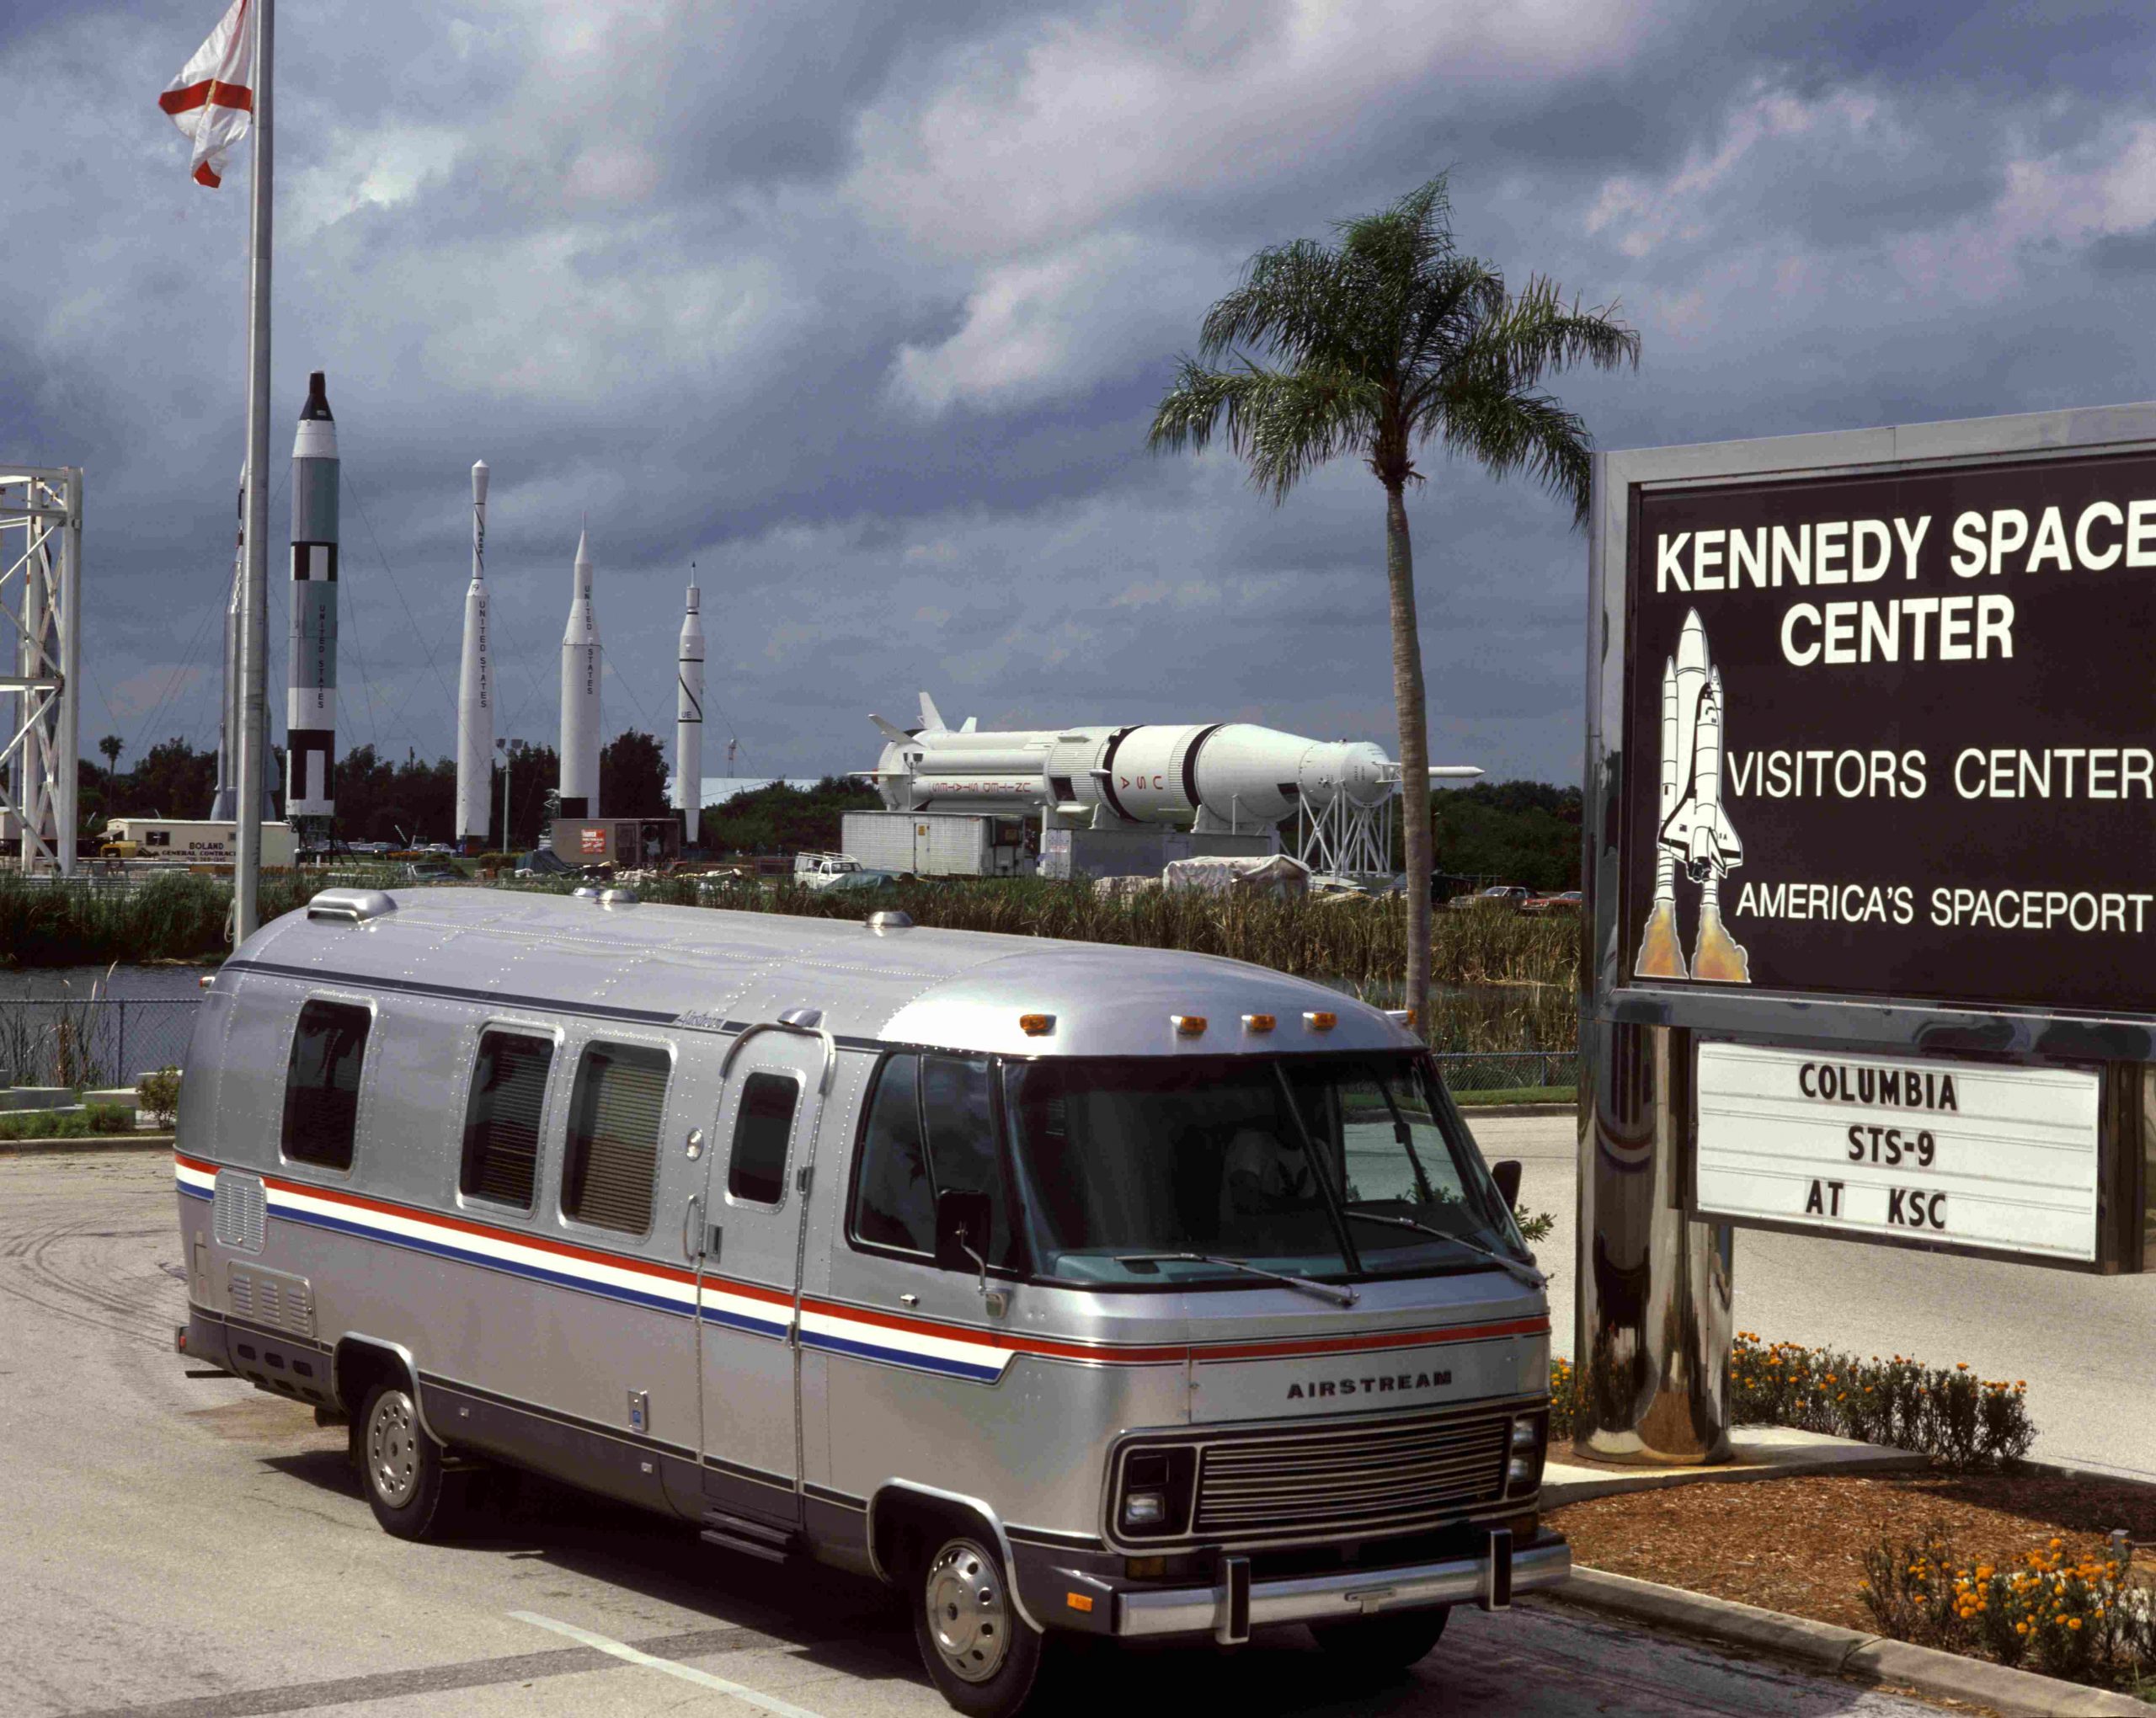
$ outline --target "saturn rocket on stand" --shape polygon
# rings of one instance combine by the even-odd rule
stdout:
[[[700,589],[693,583],[687,587],[685,618],[680,633],[677,671],[677,724],[672,803],[681,816],[685,847],[696,842],[700,813],[705,642],[699,614]]]
[[[573,598],[562,645],[559,814],[565,819],[595,818],[600,814],[599,782],[601,654],[592,598],[593,569],[588,547],[588,534],[581,531],[574,567]]]
[[[334,812],[334,723],[337,684],[337,593],[340,469],[334,424],[326,396],[324,372],[312,372],[292,452],[291,593],[287,715],[286,819],[331,819]]]
[[[483,580],[488,467],[482,460],[472,466],[472,571],[466,598],[457,716],[456,836],[460,846],[473,842],[484,846],[489,826],[494,718],[488,636],[488,597]]]

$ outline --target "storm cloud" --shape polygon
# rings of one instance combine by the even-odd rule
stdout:
[[[1464,246],[1622,311],[1644,336],[1639,371],[1557,384],[1612,447],[1766,435],[2145,397],[2153,391],[2145,295],[2156,270],[2156,124],[2147,35],[2108,6],[1575,3],[718,7],[375,3],[290,8],[280,19],[275,446],[281,459],[311,368],[328,371],[346,474],[340,732],[345,742],[449,751],[472,461],[488,460],[502,732],[551,739],[558,641],[579,521],[589,519],[609,668],[606,724],[670,734],[673,639],[691,562],[704,590],[713,739],[737,738],[743,773],[798,775],[873,762],[869,709],[907,718],[919,687],[983,724],[1241,718],[1321,735],[1392,739],[1380,491],[1346,462],[1274,507],[1224,456],[1153,458],[1143,434],[1176,357],[1252,250],[1382,204],[1449,168]],[[0,281],[0,453],[87,467],[84,734],[214,742],[216,658],[243,436],[246,170],[204,192],[153,98],[215,21],[218,0],[12,9],[0,35],[10,238]],[[1586,546],[1558,503],[1431,456],[1412,499],[1435,758],[1560,781],[1577,776]]]

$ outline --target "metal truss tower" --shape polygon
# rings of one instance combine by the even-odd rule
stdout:
[[[1296,856],[1315,874],[1330,874],[1365,882],[1389,880],[1396,874],[1390,857],[1396,806],[1399,802],[1399,765],[1389,762],[1385,767],[1392,790],[1377,804],[1364,804],[1339,791],[1314,808],[1308,795],[1299,797],[1296,814]]]
[[[18,843],[23,873],[71,876],[75,871],[77,819],[77,690],[80,648],[80,543],[83,479],[81,468],[0,467],[0,840]]]

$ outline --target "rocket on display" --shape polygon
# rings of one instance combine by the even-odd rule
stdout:
[[[466,599],[457,716],[456,835],[460,844],[473,840],[483,844],[488,832],[494,727],[493,689],[488,629],[489,601],[483,581],[486,503],[489,472],[483,460],[472,466],[472,567]]]
[[[685,616],[680,634],[677,672],[677,720],[672,804],[681,814],[684,846],[694,845],[697,836],[701,797],[705,643],[699,612],[700,591],[693,583],[687,587]]]
[[[601,654],[592,597],[593,568],[588,547],[588,533],[580,532],[574,567],[573,598],[562,643],[559,814],[567,819],[600,816],[599,783]]]
[[[1062,821],[1103,829],[1136,824],[1174,824],[1211,835],[1272,824],[1294,814],[1299,805],[1321,811],[1342,798],[1358,808],[1379,807],[1399,790],[1400,767],[1374,742],[1320,741],[1247,723],[1083,726],[1059,729],[977,732],[973,718],[953,730],[925,691],[921,696],[921,727],[909,732],[879,717],[870,718],[888,740],[876,770],[859,773],[873,780],[886,808],[894,810],[969,810],[1022,816],[1049,810]],[[1473,766],[1432,766],[1433,780],[1479,776]]]
[[[243,463],[239,478],[235,558],[224,624],[217,774],[213,803],[208,814],[211,820],[231,820],[236,817],[239,719],[237,661],[240,602],[244,570],[244,540],[246,468]]]
[[[326,396],[324,372],[313,372],[296,435],[292,467],[291,643],[286,719],[286,818],[331,818],[334,810],[334,719],[337,680],[337,587],[339,547],[339,464],[334,424]]]

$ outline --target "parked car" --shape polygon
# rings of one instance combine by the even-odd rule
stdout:
[[[1502,885],[1487,888],[1479,892],[1452,897],[1447,904],[1449,910],[1477,910],[1518,911],[1531,893],[1524,886]]]
[[[1520,904],[1519,910],[1523,914],[1539,915],[1580,912],[1583,906],[1583,894],[1579,889],[1530,897]]]

